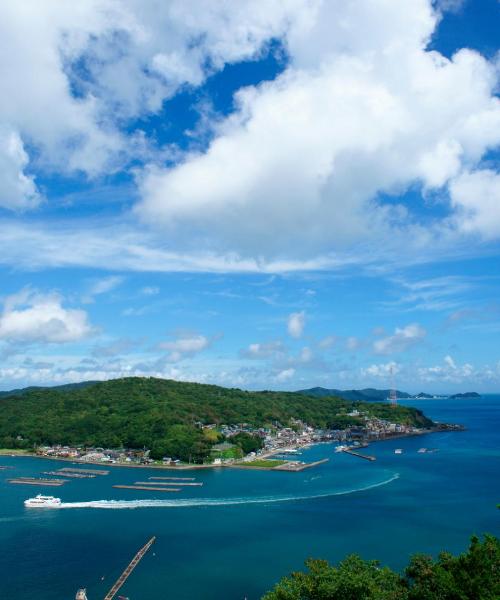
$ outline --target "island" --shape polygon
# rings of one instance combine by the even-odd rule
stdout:
[[[262,468],[285,468],[296,450],[310,444],[327,441],[358,445],[391,438],[456,428],[457,426],[435,423],[416,408],[379,403],[350,401],[336,397],[311,397],[291,392],[252,392],[218,386],[142,377],[130,377],[76,387],[32,389],[23,393],[0,398],[0,447],[37,454],[42,457],[135,466],[145,465],[169,467],[208,467],[228,465]]]
[[[460,393],[454,394],[449,396],[450,399],[469,398],[479,398],[482,396],[476,392],[467,392],[465,393]]]

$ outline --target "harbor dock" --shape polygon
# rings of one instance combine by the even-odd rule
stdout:
[[[303,471],[307,469],[312,468],[329,461],[329,457],[321,460],[313,462],[308,463],[298,462],[288,462],[282,465],[276,466],[271,470],[279,471],[298,472]]]
[[[349,454],[353,456],[356,456],[363,459],[371,461],[375,461],[376,457],[374,456],[362,454],[358,452],[348,449],[344,449],[343,452]]]

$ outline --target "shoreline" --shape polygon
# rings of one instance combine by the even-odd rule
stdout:
[[[46,456],[23,450],[18,450],[0,449],[0,456],[41,458],[46,460],[66,462],[81,465],[96,465],[102,467],[119,467],[141,469],[149,469],[175,471],[182,471],[232,468],[254,470],[268,470],[266,471],[278,470],[275,466],[266,467],[260,466],[252,466],[250,461],[246,464],[207,464],[183,464],[175,466],[156,464],[141,464],[119,463],[96,461],[89,461],[72,458]],[[462,431],[466,428],[446,429],[437,427],[419,432],[405,433],[397,434],[380,438],[372,439],[356,447],[365,448],[374,443],[412,437],[422,436],[437,433],[444,433],[452,431]],[[256,460],[261,460],[272,459],[273,456],[291,451],[300,451],[321,444],[338,444],[341,442],[332,440],[311,443],[304,446],[300,446],[277,449],[258,456]],[[296,462],[292,458],[284,464]]]

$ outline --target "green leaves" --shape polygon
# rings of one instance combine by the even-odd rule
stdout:
[[[306,560],[307,571],[294,573],[278,582],[274,589],[264,596],[262,600],[498,600],[500,596],[500,541],[492,535],[485,535],[483,542],[473,536],[468,551],[456,557],[448,553],[441,553],[436,561],[426,555],[417,555],[412,558],[403,577],[386,567],[382,568],[374,561],[366,561],[355,555],[349,556],[336,566],[332,566],[325,560]]]

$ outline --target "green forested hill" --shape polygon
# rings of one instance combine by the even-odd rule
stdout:
[[[329,397],[314,398],[283,392],[249,392],[215,386],[150,378],[123,378],[78,388],[64,389],[36,389],[19,396],[0,398],[0,446],[11,448],[20,447],[31,448],[35,444],[53,444],[140,448],[145,446],[152,449],[154,455],[168,454],[182,458],[187,455],[202,457],[208,453],[211,441],[206,439],[200,429],[195,427],[195,422],[224,424],[247,423],[258,427],[278,422],[286,426],[292,418],[300,419],[316,427],[342,428],[360,423],[359,419],[345,414],[355,408],[392,421],[424,427],[433,424],[420,411],[406,407],[391,408],[389,405],[353,402]]]

